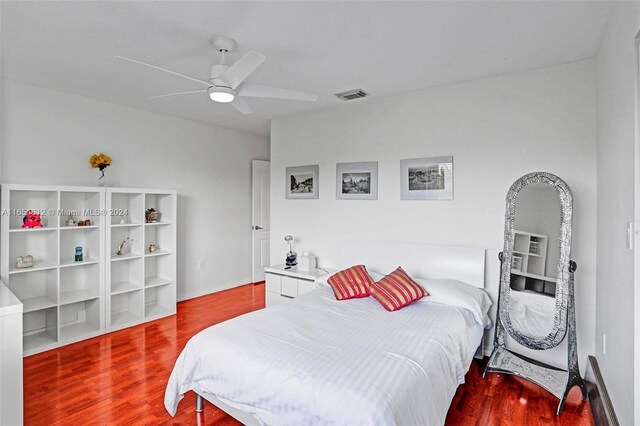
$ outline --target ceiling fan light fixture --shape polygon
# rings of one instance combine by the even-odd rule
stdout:
[[[228,103],[232,102],[235,98],[236,94],[234,90],[229,87],[221,86],[216,86],[208,89],[209,96],[213,101],[221,103]]]

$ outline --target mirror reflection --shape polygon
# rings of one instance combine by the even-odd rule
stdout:
[[[514,242],[511,267],[509,312],[513,326],[522,333],[532,338],[541,338],[547,335],[553,330],[555,305],[556,281],[559,258],[561,209],[560,199],[555,189],[550,184],[534,183],[524,187],[517,195],[514,226]]]

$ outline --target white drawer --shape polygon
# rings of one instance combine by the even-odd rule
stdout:
[[[282,303],[288,300],[280,295],[279,293],[266,292],[265,304],[266,306],[267,307],[275,305],[279,303]]]
[[[280,294],[281,292],[281,276],[268,273],[265,274],[266,287],[266,291],[269,292]]]
[[[298,296],[308,293],[314,290],[315,289],[315,285],[313,281],[301,280],[300,278],[298,281]]]
[[[292,297],[294,298],[298,296],[298,279],[285,276],[281,276],[281,294],[285,296]]]

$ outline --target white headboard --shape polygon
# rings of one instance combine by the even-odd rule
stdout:
[[[400,266],[411,276],[418,278],[444,278],[455,279],[480,288],[484,288],[485,276],[485,249],[462,247],[443,246],[414,243],[373,241],[348,241],[343,244],[340,250],[340,259],[338,267],[343,268],[358,264],[364,264],[368,270],[386,274]]]

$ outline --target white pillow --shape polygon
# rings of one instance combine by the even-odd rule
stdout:
[[[470,310],[473,314],[477,322],[482,325],[486,324],[488,318],[487,314],[492,303],[486,292],[482,289],[472,286],[460,281],[451,279],[417,279],[413,279],[424,288],[429,294],[428,298],[430,302],[440,303],[459,307]]]
[[[328,279],[333,275],[340,271],[334,271],[321,276],[316,278],[314,282],[316,290],[317,289],[325,286],[329,286]],[[375,272],[367,270],[368,273],[373,280],[377,282],[386,275]]]

